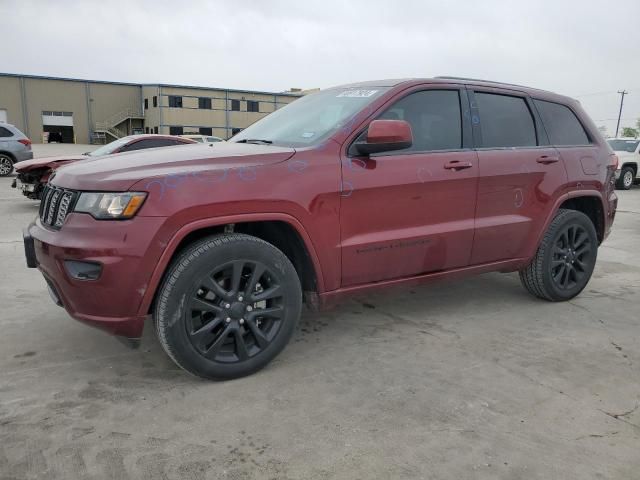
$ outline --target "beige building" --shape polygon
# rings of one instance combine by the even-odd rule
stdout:
[[[299,90],[278,93],[158,84],[139,84],[45,77],[0,73],[0,120],[13,124],[25,133],[33,142],[60,141],[67,143],[97,143],[108,142],[126,135],[138,133],[188,134],[197,133],[227,138],[305,93]]]

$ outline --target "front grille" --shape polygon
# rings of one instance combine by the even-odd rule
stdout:
[[[46,185],[42,194],[39,214],[41,222],[56,229],[60,229],[65,221],[67,214],[71,212],[78,196],[77,192],[49,185]]]

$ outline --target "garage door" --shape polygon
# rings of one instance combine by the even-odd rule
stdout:
[[[68,126],[73,127],[73,112],[43,112],[42,117],[42,122],[44,126]]]
[[[42,140],[50,143],[54,142],[63,143],[75,143],[73,112],[55,111],[43,111],[42,114],[43,132],[45,135]]]

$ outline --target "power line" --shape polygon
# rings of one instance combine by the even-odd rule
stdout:
[[[606,95],[612,95],[616,93],[616,92],[612,91],[599,91],[601,92],[596,92],[588,93],[577,95],[573,95],[574,98],[579,98],[591,96]],[[640,91],[640,87],[638,88],[632,88],[627,91],[629,92]]]

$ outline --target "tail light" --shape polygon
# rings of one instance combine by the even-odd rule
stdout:
[[[24,139],[19,139],[18,142],[22,144],[28,148],[28,149],[32,149],[31,148],[32,143],[30,139],[26,138]]]
[[[618,168],[619,163],[619,159],[617,155],[615,154],[610,154],[609,159],[609,167],[612,167],[613,170],[617,170]]]

